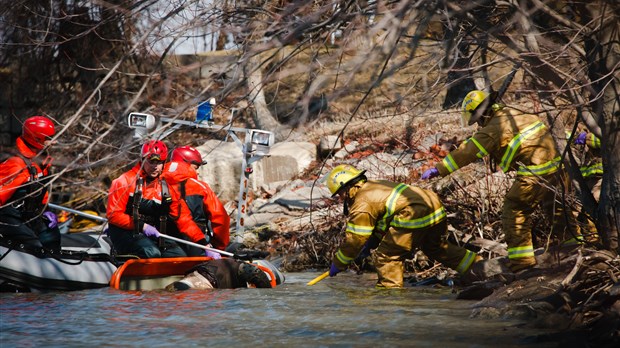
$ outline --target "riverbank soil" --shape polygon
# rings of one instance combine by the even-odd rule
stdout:
[[[580,247],[576,250],[547,251],[537,256],[538,264],[535,268],[516,273],[496,273],[487,280],[475,282],[459,291],[458,299],[479,299],[471,316],[487,318],[515,317],[526,319],[530,327],[558,330],[558,333],[537,337],[541,341],[560,342],[562,347],[618,347],[620,343],[620,284],[618,280],[620,273],[620,260],[609,252]]]

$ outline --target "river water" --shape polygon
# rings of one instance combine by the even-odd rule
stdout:
[[[390,290],[375,290],[373,276],[342,273],[334,278],[328,278],[311,287],[305,284],[321,273],[286,273],[286,282],[274,289],[192,290],[181,292],[152,291],[140,292],[121,291],[108,288],[71,292],[31,293],[0,293],[0,347],[214,347],[500,347],[556,347],[554,343],[538,343],[532,337],[540,332],[521,329],[522,322],[511,320],[470,319],[473,301],[456,300],[450,288],[421,287]]]

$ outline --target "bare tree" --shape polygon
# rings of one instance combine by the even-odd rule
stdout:
[[[166,7],[157,1],[122,0],[102,2],[21,0],[3,9],[3,58],[0,67],[11,70],[11,92],[1,96],[14,114],[18,109],[64,110],[69,116],[68,133],[80,140],[85,134],[70,128],[80,124],[91,130],[77,148],[102,151],[92,158],[84,152],[85,163],[67,163],[72,168],[83,168],[88,163],[101,163],[101,158],[127,160],[121,153],[127,149],[117,141],[127,134],[120,123],[129,110],[153,110],[171,117],[187,117],[198,101],[214,95],[223,109],[247,105],[247,109],[229,122],[242,122],[281,131],[280,139],[290,136],[290,131],[323,120],[343,121],[340,135],[346,135],[348,121],[404,114],[415,115],[458,105],[459,95],[475,85],[498,86],[515,62],[522,66],[520,83],[513,83],[505,99],[529,104],[535,112],[545,113],[554,134],[563,134],[571,112],[603,141],[604,189],[597,209],[592,209],[607,248],[618,251],[620,195],[620,151],[618,131],[619,3],[597,0],[591,2],[530,0],[420,1],[406,0],[222,1],[178,0],[165,2]],[[226,49],[216,67],[213,59],[186,65],[173,64],[172,52],[185,33],[202,28],[207,32],[214,47]],[[111,130],[94,148],[87,140]],[[36,97],[28,97],[34,78],[40,91]],[[557,137],[564,151],[567,142]],[[587,202],[587,190],[581,190]]]

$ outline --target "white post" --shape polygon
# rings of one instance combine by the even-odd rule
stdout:
[[[243,154],[241,170],[239,191],[238,202],[238,208],[236,220],[236,228],[234,241],[240,243],[244,240],[242,238],[244,231],[245,227],[245,219],[247,212],[247,196],[249,185],[249,176],[251,172],[251,166],[248,162],[248,156],[249,158],[247,142],[242,145],[242,152]]]

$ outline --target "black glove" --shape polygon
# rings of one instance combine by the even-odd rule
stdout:
[[[366,241],[366,242],[357,257],[355,258],[354,263],[358,265],[362,265],[362,263],[366,258],[370,256],[372,250],[377,248],[381,240],[374,234]]]

